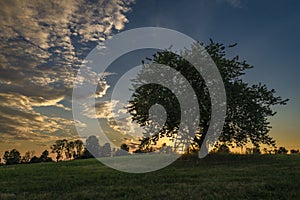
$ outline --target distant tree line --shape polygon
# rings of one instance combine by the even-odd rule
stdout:
[[[131,155],[129,152],[130,149],[128,145],[124,143],[118,148],[111,148],[110,143],[106,143],[102,146],[101,146],[97,137],[95,136],[89,136],[86,140],[86,145],[80,140],[69,141],[66,139],[58,140],[50,147],[51,153],[55,155],[55,162],[66,160],[85,159],[89,158],[102,157],[109,157]],[[23,164],[34,163],[49,162],[53,162],[53,158],[48,155],[50,154],[48,150],[43,151],[40,156],[34,156],[34,151],[28,151],[22,156],[20,152],[15,149],[10,150],[12,151],[5,151],[2,158],[2,161],[0,157],[0,164],[12,165],[13,164]],[[292,149],[289,151],[284,147],[276,148],[272,150],[265,148],[261,150],[260,148],[256,147],[251,148],[247,147],[245,153],[246,154],[287,154],[288,152],[291,154],[300,154],[299,149]],[[134,153],[145,153],[149,152],[164,153],[169,153],[173,151],[173,148],[165,143],[163,143],[161,147],[156,149],[151,148],[141,151],[141,149],[138,149],[132,152]],[[229,146],[224,143],[222,144],[217,144],[215,148],[211,151],[214,153],[231,153]],[[194,153],[194,150],[192,149],[187,149],[186,154]]]
[[[10,150],[12,151],[5,151],[3,157],[4,164],[8,165],[17,164],[37,163],[44,162],[52,162],[52,158],[50,157],[49,156],[49,151],[47,150],[43,151],[41,155],[38,157],[39,156],[34,156],[33,157],[34,153],[33,151],[29,151],[25,152],[24,156],[21,156],[20,152],[18,150],[14,149]],[[1,158],[0,160],[1,162]]]
[[[287,154],[290,152],[290,154],[298,154],[300,153],[299,149],[291,149],[290,151],[288,150],[284,147],[280,146],[282,147],[271,149],[269,149],[265,148],[261,149],[258,147],[252,147],[254,148],[248,147],[246,148],[244,154]],[[215,148],[212,152],[215,153],[230,153],[230,148],[224,143],[222,144],[217,144]]]
[[[61,140],[57,140],[51,147],[51,153],[54,153],[56,156],[56,161],[67,160],[82,159],[91,158],[120,156],[125,155],[129,155],[129,148],[127,144],[122,144],[119,149],[113,148],[112,149],[110,143],[106,143],[102,146],[101,146],[97,137],[92,135],[93,136],[89,136],[86,140],[85,146],[81,140],[69,141],[65,139]]]
[[[98,157],[109,157],[116,156],[129,155],[129,148],[127,144],[122,144],[119,149],[113,148],[113,150],[108,142],[102,146],[99,143],[99,141],[96,136],[91,136],[86,139],[86,145],[80,140],[68,141],[67,139],[57,140],[55,142],[50,148],[50,152],[47,150],[43,151],[40,156],[35,156],[33,151],[28,151],[22,156],[20,152],[16,149],[12,149],[11,151],[5,151],[2,158],[2,161],[0,157],[0,165],[3,164],[9,165],[16,164],[39,163],[42,162],[53,162],[53,158],[49,156],[51,153],[55,155],[55,160],[56,162],[64,160],[70,160],[91,158]]]

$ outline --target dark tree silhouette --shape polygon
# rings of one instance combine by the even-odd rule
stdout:
[[[77,159],[83,156],[84,152],[84,145],[82,141],[78,139],[78,140],[73,141],[69,141],[65,139],[61,140],[57,140],[51,147],[51,153],[55,153],[56,155],[56,161],[62,160],[64,157],[65,154],[65,158],[70,160],[73,159]],[[91,144],[91,141],[94,139],[90,139],[87,144]]]
[[[40,163],[41,161],[39,157],[35,156],[33,156],[30,161],[30,163]]]
[[[99,153],[100,148],[99,141],[96,136],[92,135],[93,136],[89,136],[86,140],[86,150],[90,152],[89,153],[93,155],[93,157],[98,157],[100,156]],[[88,154],[87,152],[86,154]]]
[[[47,162],[51,162],[53,161],[51,157],[49,157],[49,152],[48,150],[44,150],[41,155],[40,157],[34,156],[31,158],[30,163],[34,163]]]
[[[73,156],[73,150],[75,146],[75,143],[72,141],[70,141],[66,143],[65,148],[65,153],[66,159],[67,159],[71,160]]]
[[[94,157],[89,151],[87,148],[84,148],[83,154],[80,156],[80,159],[94,158]]]
[[[275,154],[287,154],[288,152],[288,150],[284,147],[279,147],[276,151],[275,149]]]
[[[29,163],[32,158],[34,154],[34,152],[32,151],[29,151],[25,152],[25,153],[21,160],[21,163]]]
[[[115,153],[116,156],[122,156],[129,155],[129,148],[127,144],[123,143],[120,147],[120,149],[118,149]]]
[[[21,162],[21,155],[19,151],[15,149],[10,150],[12,151],[5,151],[3,158],[4,161],[6,165],[8,165],[17,164]]]
[[[252,147],[253,154],[261,154],[260,148],[258,147],[254,147],[253,149]]]
[[[105,143],[104,145],[100,147],[100,152],[99,152],[101,157],[110,157],[111,155],[111,148],[110,143]]]
[[[127,144],[123,143],[120,147],[120,149],[124,150],[125,151],[129,152],[129,146]]]
[[[49,156],[49,151],[48,150],[44,150],[41,155],[39,159],[40,159],[41,162],[52,162],[52,158],[50,157]]]
[[[51,147],[52,152],[51,150],[51,152],[56,154],[56,160],[57,162],[63,159],[63,154],[65,151],[65,147],[66,147],[68,143],[69,142],[65,139],[61,140],[57,140]]]
[[[147,128],[151,122],[149,118],[149,108],[156,103],[161,104],[165,109],[167,113],[167,119],[162,128],[155,129],[155,126],[150,126],[156,134],[150,135],[146,133],[141,140],[140,148],[140,152],[155,146],[159,138],[168,137],[172,140],[181,134],[182,141],[189,140],[194,147],[198,148],[202,146],[205,137],[210,123],[211,106],[210,95],[207,87],[204,80],[198,72],[188,61],[168,50],[154,54],[152,58],[147,58],[149,65],[144,65],[142,72],[137,77],[133,82],[134,93],[130,102],[128,109],[133,121],[137,122],[142,127]],[[241,76],[245,74],[245,70],[253,68],[244,61],[240,61],[238,56],[229,59],[225,52],[226,47],[222,44],[212,42],[204,48],[214,61],[223,79],[225,87],[227,99],[227,113],[224,126],[218,141],[229,146],[241,147],[250,142],[254,146],[258,148],[262,144],[266,144],[275,148],[275,140],[269,136],[269,131],[271,127],[267,118],[276,114],[271,107],[275,105],[285,105],[288,100],[275,95],[275,90],[270,90],[263,84],[250,85],[243,81]],[[200,121],[197,133],[189,133],[188,130],[184,133],[179,133],[180,115],[180,106],[176,97],[170,90],[159,85],[151,84],[145,84],[145,77],[151,77],[156,72],[157,68],[151,66],[161,64],[169,66],[179,72],[188,80],[194,91],[197,97],[199,108]],[[204,51],[198,42],[192,46],[191,50],[184,51],[181,55],[188,57],[192,57]],[[186,90],[178,84],[178,91]],[[188,112],[193,112],[193,108]],[[174,77],[168,77],[169,79]]]
[[[4,162],[6,163],[9,158],[9,151],[5,151],[3,157]]]
[[[247,147],[249,148],[246,148],[246,154],[261,154],[260,148],[259,147],[255,147],[251,148]]]
[[[81,157],[83,155],[84,149],[84,145],[82,141],[80,140],[75,140],[74,143],[73,155],[73,159],[77,159]]]
[[[216,147],[216,151],[214,152],[219,153],[230,153],[230,150],[228,146],[224,143],[222,144],[221,144]]]
[[[295,150],[297,149],[291,149],[290,152],[292,154],[298,154],[299,153],[299,149]]]

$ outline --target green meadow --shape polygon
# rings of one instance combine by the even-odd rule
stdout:
[[[141,174],[132,174],[116,171],[105,166],[95,159],[78,160],[53,163],[24,164],[20,165],[0,166],[0,199],[300,199],[300,155],[242,155],[230,154],[226,155],[218,154],[214,154],[200,160],[195,158],[183,159],[178,160],[166,168],[153,172]]]

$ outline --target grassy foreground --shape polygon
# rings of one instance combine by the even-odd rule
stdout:
[[[142,174],[132,174],[120,172],[109,168],[103,165],[94,159],[82,160],[54,163],[45,163],[9,166],[0,166],[0,199],[300,199],[300,155],[211,155],[201,160],[196,159],[188,160],[179,160],[166,168],[154,172]]]

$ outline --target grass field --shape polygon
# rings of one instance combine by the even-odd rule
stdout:
[[[94,159],[61,162],[57,163],[47,163],[7,166],[0,166],[0,199],[300,199],[300,155],[210,155],[204,159],[179,160],[166,168],[154,172],[142,174],[130,174],[113,170],[103,165]]]

